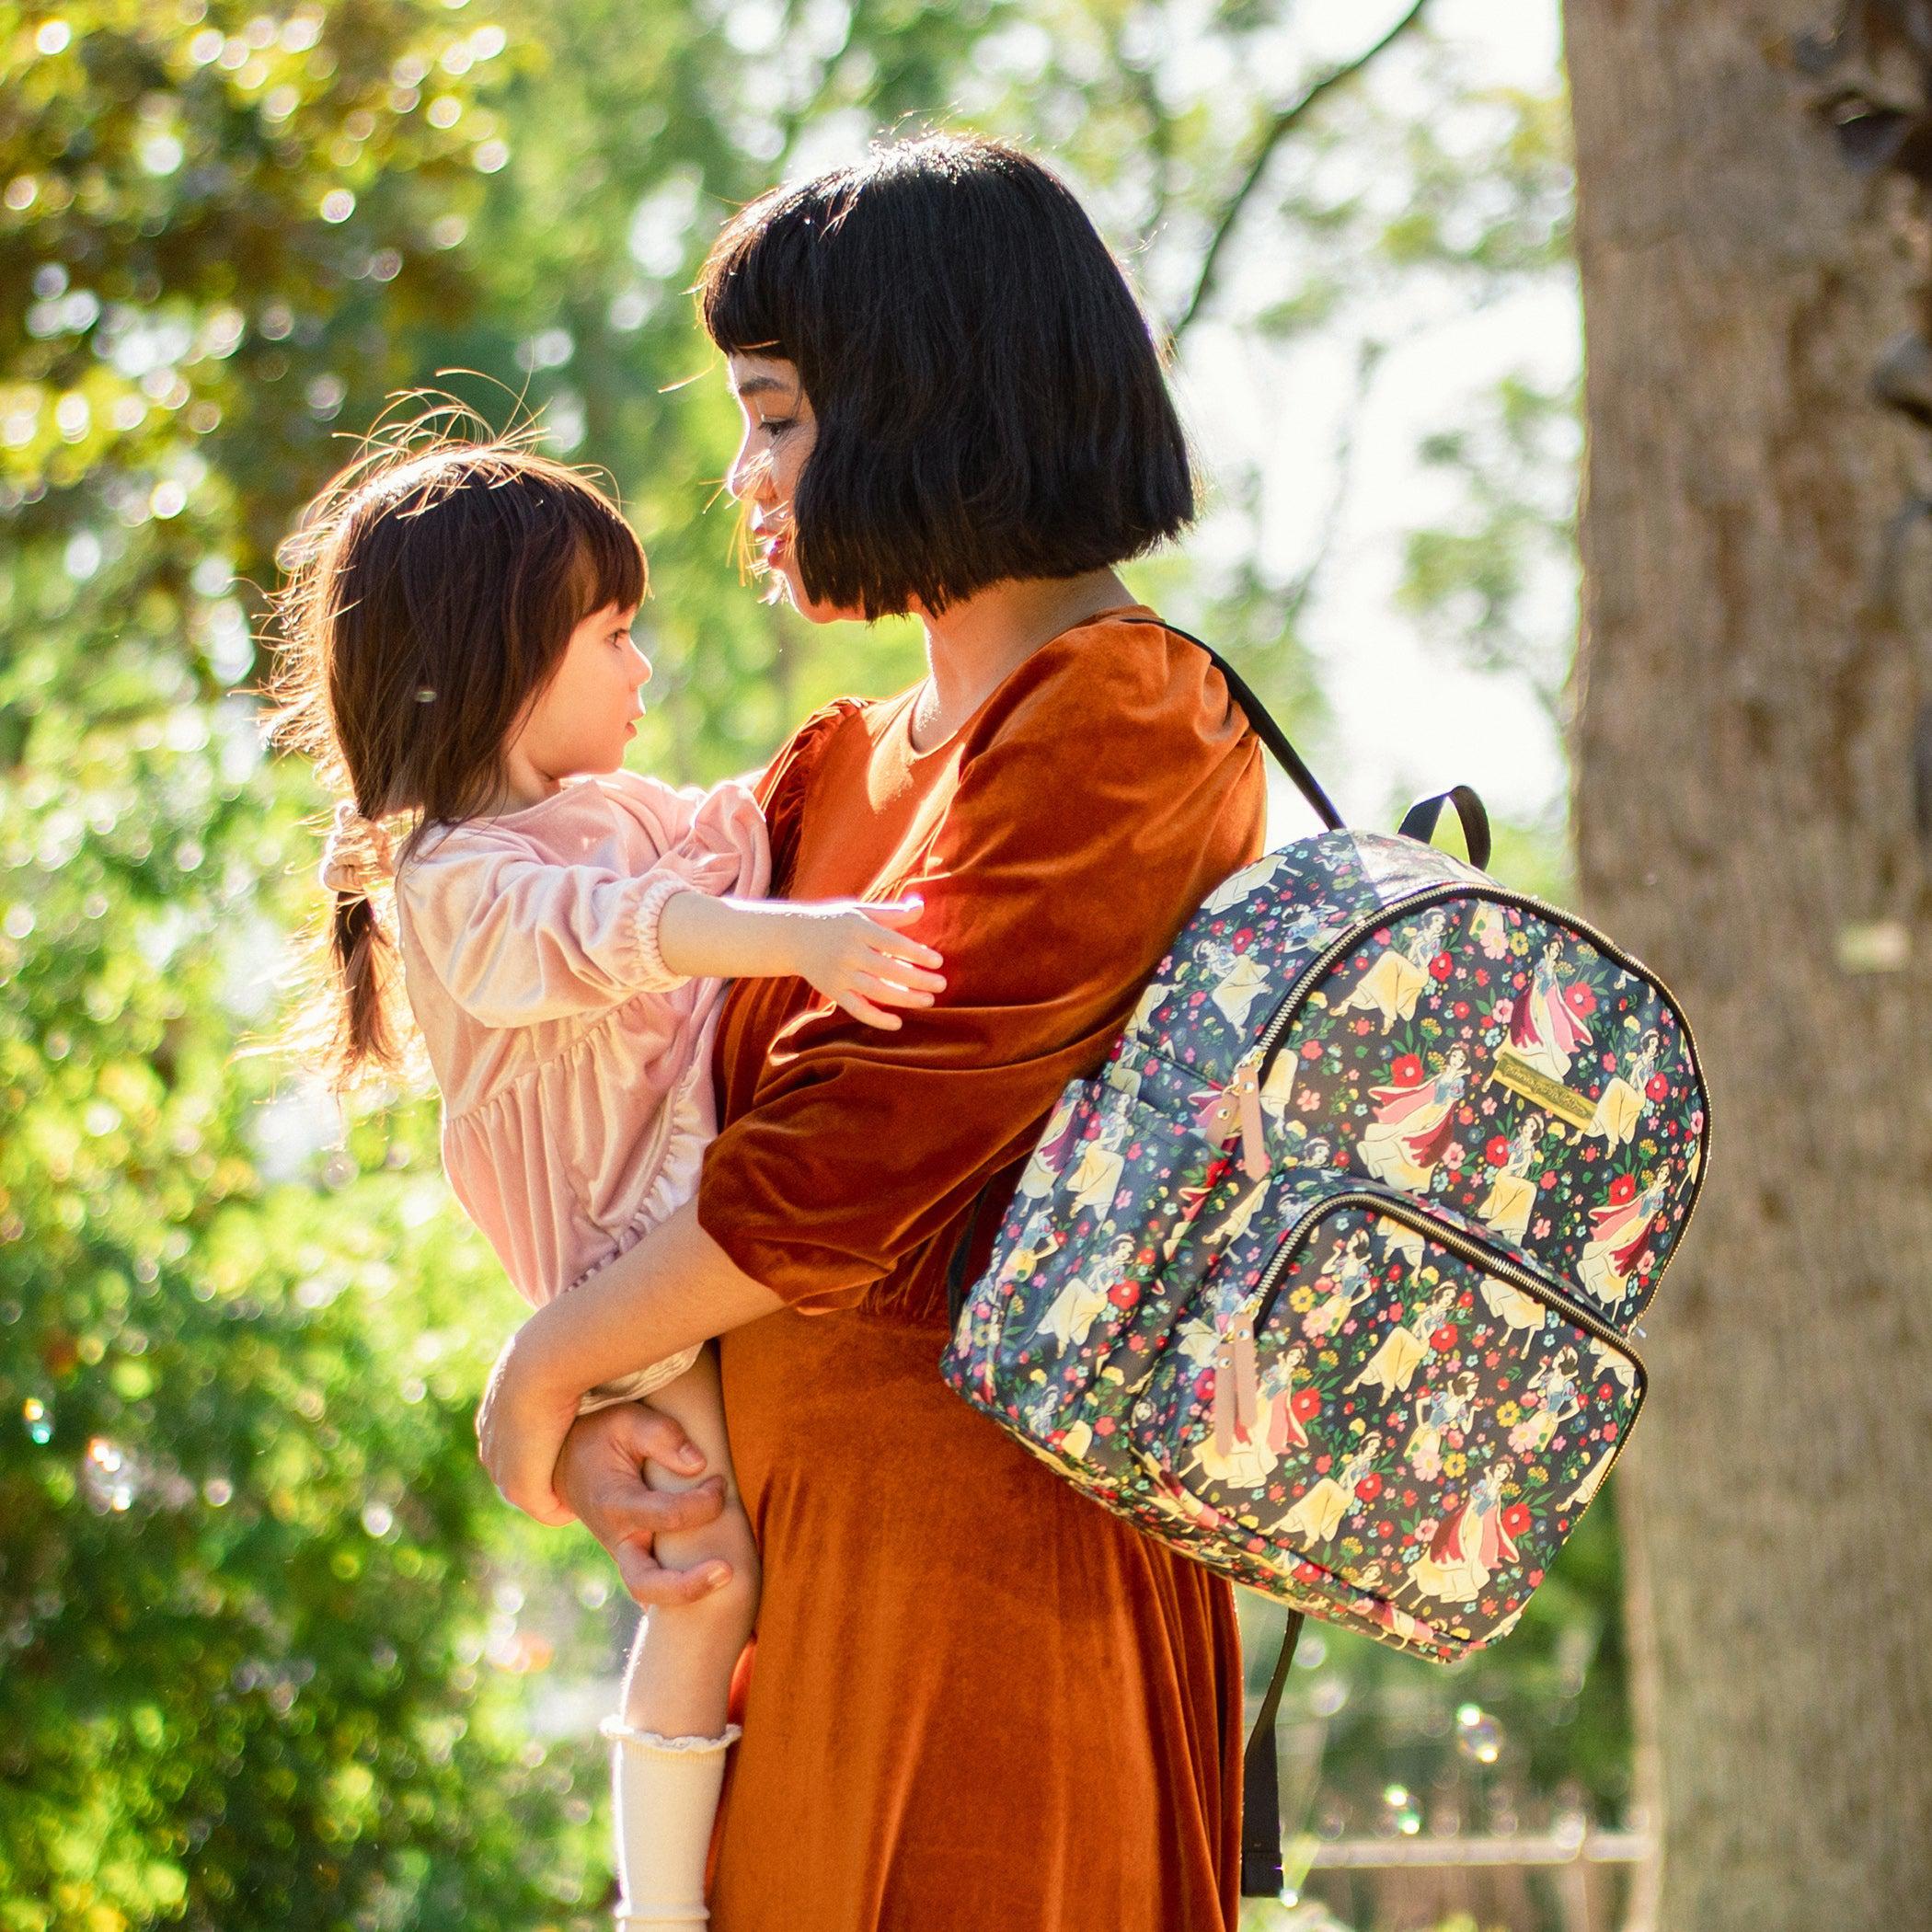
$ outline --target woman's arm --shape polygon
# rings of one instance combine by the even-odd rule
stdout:
[[[695,1204],[688,1203],[582,1283],[536,1310],[512,1337],[496,1362],[476,1422],[482,1459],[505,1499],[543,1523],[572,1521],[573,1512],[558,1497],[552,1481],[559,1451],[576,1419],[578,1399],[587,1390],[780,1308],[781,1300],[739,1269],[698,1223]]]

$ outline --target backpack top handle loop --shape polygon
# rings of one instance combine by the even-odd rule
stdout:
[[[1121,620],[1139,624],[1155,624],[1201,649],[1221,673],[1230,692],[1248,717],[1257,735],[1291,778],[1328,830],[1343,830],[1345,821],[1276,721],[1251,689],[1225,660],[1202,639],[1160,618],[1133,618]]]
[[[1491,831],[1486,809],[1476,790],[1466,785],[1457,785],[1445,792],[1422,799],[1409,809],[1398,829],[1399,835],[1428,843],[1432,842],[1444,804],[1454,805],[1463,830],[1470,863],[1478,870],[1488,870],[1491,851]]]

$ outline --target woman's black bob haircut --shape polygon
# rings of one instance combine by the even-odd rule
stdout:
[[[865,162],[771,190],[739,212],[714,244],[696,288],[704,327],[723,351],[791,361],[816,418],[816,439],[795,491],[794,556],[811,598],[875,617],[905,612],[914,599],[934,614],[1000,580],[1074,577],[1138,555],[1188,525],[1195,512],[1189,454],[1149,328],[1118,266],[1072,192],[1046,168],[1013,146],[979,137],[937,133],[875,146]]]

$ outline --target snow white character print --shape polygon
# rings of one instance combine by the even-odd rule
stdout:
[[[1077,1272],[1069,1278],[1042,1317],[1036,1334],[1041,1338],[1052,1338],[1057,1344],[1056,1353],[1064,1354],[1068,1347],[1084,1348],[1094,1323],[1109,1305],[1109,1288],[1123,1275],[1132,1258],[1133,1244],[1130,1236],[1121,1236],[1107,1256],[1094,1262],[1089,1270]]]
[[[1529,1527],[1530,1512],[1522,1505],[1505,1506],[1502,1493],[1516,1471],[1513,1458],[1505,1455],[1483,1469],[1466,1503],[1439,1527],[1427,1554],[1409,1568],[1409,1582],[1419,1593],[1448,1603],[1474,1604],[1495,1571],[1516,1558],[1516,1537]]]
[[[1518,1454],[1535,1456],[1545,1452],[1563,1422],[1582,1411],[1579,1382],[1580,1360],[1574,1348],[1566,1345],[1533,1373],[1526,1388],[1538,1401],[1510,1432],[1510,1447]]]
[[[1523,1060],[1559,1080],[1566,1078],[1575,1053],[1590,1042],[1591,1035],[1584,1016],[1594,998],[1580,980],[1566,989],[1558,972],[1563,941],[1558,936],[1548,938],[1532,972],[1529,985],[1513,1003],[1508,1023],[1508,1041]]]
[[[1121,1150],[1130,1134],[1131,1121],[1124,1110],[1106,1116],[1096,1137],[1085,1143],[1065,1183],[1073,1195],[1068,1212],[1074,1214],[1091,1210],[1103,1222],[1118,1189],[1126,1159]]]
[[[1661,1034],[1654,1029],[1645,1029],[1628,1066],[1608,1081],[1584,1134],[1603,1138],[1611,1152],[1633,1139],[1648,1109],[1661,1097],[1649,1091],[1657,1075],[1662,1052]]]
[[[1372,1236],[1366,1225],[1353,1230],[1313,1285],[1317,1299],[1303,1318],[1302,1331],[1309,1340],[1319,1340],[1338,1332],[1351,1313],[1373,1294],[1376,1285],[1371,1260]]]
[[[1337,1470],[1321,1478],[1296,1502],[1281,1522],[1280,1534],[1294,1537],[1299,1547],[1322,1544],[1332,1538],[1350,1512],[1361,1506],[1357,1489],[1368,1480],[1383,1443],[1378,1432],[1367,1433]]]
[[[1417,1478],[1427,1482],[1440,1476],[1444,1438],[1452,1432],[1467,1432],[1474,1418],[1479,1385],[1475,1372],[1462,1369],[1443,1386],[1425,1389],[1415,1398],[1416,1425],[1404,1452]]]
[[[1208,939],[1195,946],[1195,962],[1217,982],[1209,999],[1237,1031],[1246,1031],[1252,1005],[1270,985],[1266,968],[1253,953],[1241,953],[1217,940]]]
[[[1454,1110],[1468,1087],[1471,1061],[1467,1048],[1458,1041],[1450,1046],[1437,1073],[1427,1074],[1416,1055],[1403,1055],[1393,1064],[1391,1084],[1371,1089],[1376,1117],[1357,1144],[1362,1163],[1374,1177],[1406,1192],[1426,1192],[1431,1170],[1440,1162],[1454,1135]]]
[[[1440,909],[1431,909],[1399,942],[1388,945],[1350,994],[1333,1008],[1337,1016],[1356,1010],[1379,1012],[1382,1019],[1382,1032],[1386,1036],[1397,1019],[1412,1018],[1419,997],[1431,985],[1430,963],[1441,950],[1450,914]]]
[[[1580,1282],[1603,1303],[1612,1306],[1623,1298],[1629,1275],[1637,1269],[1662,1209],[1668,1190],[1665,1173],[1661,1171],[1647,1178],[1639,1192],[1632,1177],[1623,1175],[1612,1183],[1606,1203],[1591,1211],[1592,1235],[1581,1249],[1577,1271]]]
[[[1489,1193],[1477,1210],[1478,1217],[1495,1231],[1520,1244],[1524,1240],[1536,1202],[1537,1186],[1532,1176],[1542,1165],[1541,1146],[1548,1125],[1545,1115],[1533,1111],[1524,1119],[1505,1144],[1498,1134],[1490,1143],[1488,1151],[1492,1159],[1501,1155]]]
[[[1419,1368],[1432,1351],[1436,1334],[1443,1328],[1455,1301],[1454,1290],[1438,1287],[1428,1300],[1389,1331],[1362,1371],[1343,1389],[1349,1395],[1366,1386],[1406,1394]]]

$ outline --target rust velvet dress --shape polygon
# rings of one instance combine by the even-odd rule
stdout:
[[[895,1032],[865,1028],[794,978],[739,981],[723,1013],[715,1057],[723,1128],[704,1159],[698,1218],[736,1263],[789,1305],[723,1338],[722,1386],[737,1471],[765,1565],[758,1636],[736,1686],[745,1734],[733,1755],[715,1849],[714,1932],[1221,1932],[1236,1922],[1241,1685],[1229,1588],[1113,1519],[965,1406],[940,1380],[947,1259],[982,1183],[997,1177],[1003,1200],[1064,1083],[1096,1069],[1174,934],[1216,883],[1259,853],[1264,794],[1257,742],[1204,653],[1156,625],[1120,622],[1128,605],[1064,632],[1027,659],[949,741],[915,754],[907,731],[914,696],[837,704],[809,721],[776,757],[760,787],[773,834],[774,890],[794,898],[924,896],[917,934],[944,952],[948,990]]]

